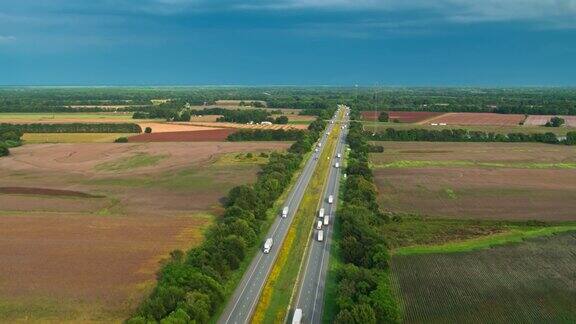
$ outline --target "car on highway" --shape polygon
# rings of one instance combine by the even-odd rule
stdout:
[[[272,238],[268,238],[265,242],[264,244],[263,251],[266,254],[268,254],[270,251],[273,244],[273,240]]]
[[[318,214],[320,218],[323,218],[324,216],[325,210],[324,208],[320,208],[319,212]]]
[[[337,158],[341,158],[341,153],[338,153],[337,156]]]
[[[333,195],[329,195],[328,199],[328,203],[331,204],[333,203]]]
[[[317,222],[316,229],[318,229],[318,230],[322,229],[323,222],[320,220]]]
[[[317,234],[317,239],[320,243],[321,242],[324,240],[324,232],[323,230],[319,230]]]
[[[326,226],[330,225],[329,224],[329,215],[326,215],[323,219],[323,224]]]
[[[337,161],[334,165],[335,168],[339,168],[339,164]]]
[[[288,214],[289,210],[289,207],[287,206],[285,206],[282,211],[282,218],[286,218]]]

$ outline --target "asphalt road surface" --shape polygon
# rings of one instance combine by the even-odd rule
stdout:
[[[273,238],[274,243],[269,254],[264,254],[261,249],[255,256],[225,308],[217,323],[248,323],[267,278],[276,259],[281,246],[284,240],[294,216],[306,190],[309,182],[316,167],[318,159],[326,145],[327,136],[324,132],[320,140],[321,146],[318,152],[313,152],[306,164],[301,174],[283,206],[289,206],[288,216],[285,218],[280,217],[280,210],[278,216],[267,234],[266,238]],[[327,131],[331,131],[335,124],[328,123]]]
[[[320,207],[324,209],[329,218],[329,225],[323,225],[322,229],[324,232],[324,240],[320,242],[317,240],[318,236],[318,230],[314,229],[310,244],[308,250],[308,256],[299,281],[300,285],[297,295],[290,313],[290,319],[295,309],[298,308],[302,309],[302,323],[321,323],[323,311],[325,285],[328,268],[333,226],[335,218],[340,180],[341,168],[334,168],[335,161],[342,165],[342,158],[336,158],[339,152],[344,157],[345,141],[348,128],[346,127],[340,134],[335,152],[332,158],[332,166],[329,173],[329,177],[326,185],[322,203]],[[328,196],[333,194],[334,200],[332,204],[328,203]],[[343,124],[347,124],[345,116]],[[316,219],[321,220],[317,214]]]

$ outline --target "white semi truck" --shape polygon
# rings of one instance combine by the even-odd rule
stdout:
[[[317,236],[317,240],[320,242],[322,242],[324,238],[324,232],[323,230],[319,230]]]
[[[282,218],[286,218],[288,214],[289,210],[289,207],[287,206],[285,206],[282,211]]]
[[[273,240],[272,238],[268,238],[265,242],[264,244],[263,251],[266,254],[268,254],[270,251],[273,244]]]
[[[320,208],[319,213],[319,217],[321,218],[325,217],[324,216],[325,211],[324,208]]]
[[[323,219],[323,224],[326,226],[330,225],[329,224],[329,215],[326,215]]]
[[[302,319],[303,315],[302,310],[303,309],[297,308],[294,313],[292,321],[292,324],[301,324]]]

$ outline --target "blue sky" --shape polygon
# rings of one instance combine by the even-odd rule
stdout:
[[[1,0],[0,5],[0,84],[7,85],[328,85],[360,85],[479,86],[530,86],[535,85],[576,86],[576,0],[260,0]]]

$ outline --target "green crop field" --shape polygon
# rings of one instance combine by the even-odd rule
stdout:
[[[534,238],[521,243],[463,253],[441,254],[397,255],[392,258],[394,285],[397,293],[402,299],[404,307],[404,322],[409,323],[572,323],[576,320],[576,286],[574,280],[576,269],[576,232],[571,232],[547,237]]]

